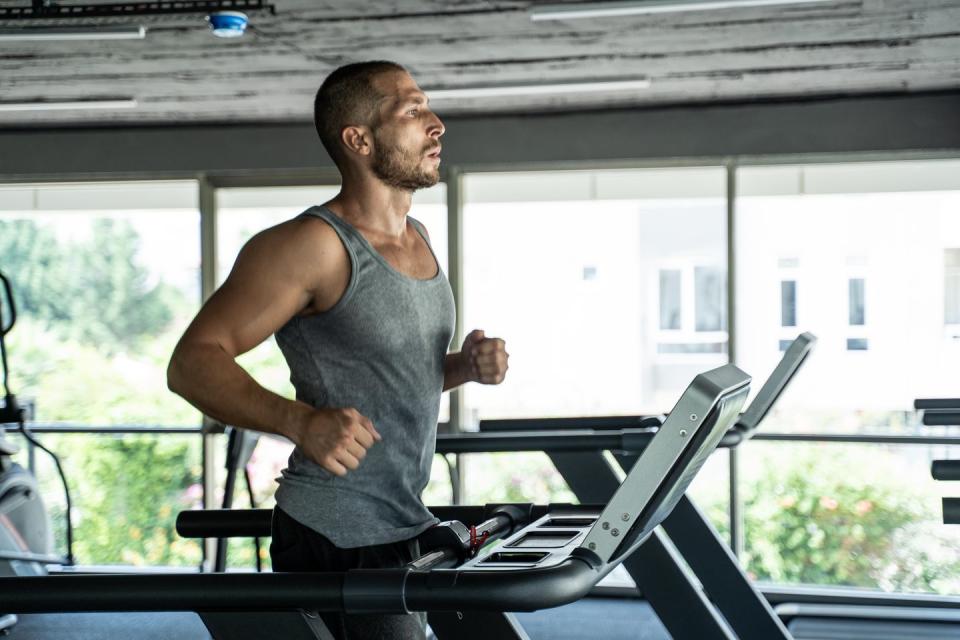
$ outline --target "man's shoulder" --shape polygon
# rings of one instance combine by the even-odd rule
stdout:
[[[301,215],[263,230],[255,236],[262,244],[273,245],[286,250],[293,250],[300,248],[311,250],[317,250],[334,249],[342,244],[337,232],[329,222],[321,217],[310,215]]]
[[[263,230],[252,237],[241,251],[241,259],[237,262],[247,264],[256,271],[288,271],[292,269],[308,280],[331,271],[339,271],[349,261],[346,249],[333,227],[323,219],[315,216],[298,216]]]

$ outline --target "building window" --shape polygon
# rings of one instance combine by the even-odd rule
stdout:
[[[796,280],[781,280],[781,327],[797,327],[796,312]]]
[[[948,325],[960,325],[960,248],[949,248],[944,250],[944,261],[945,265],[944,278],[944,322]]]
[[[866,351],[868,348],[868,340],[865,338],[847,338],[847,351]]]
[[[724,273],[721,269],[714,267],[699,267],[694,267],[695,321],[695,331],[721,331],[725,329],[725,280]]]
[[[680,330],[682,319],[681,292],[682,272],[678,270],[660,270],[659,278],[660,284],[659,290],[660,302],[660,330]]]
[[[862,278],[850,278],[848,287],[849,293],[849,324],[852,326],[861,326],[865,324],[865,280]]]

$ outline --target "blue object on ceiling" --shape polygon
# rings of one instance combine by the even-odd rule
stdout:
[[[207,18],[212,31],[215,36],[226,38],[239,37],[244,34],[248,21],[247,15],[241,12],[235,11],[219,11],[210,14]]]

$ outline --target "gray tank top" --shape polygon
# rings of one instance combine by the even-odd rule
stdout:
[[[293,518],[329,538],[337,547],[348,548],[389,543],[414,537],[436,522],[419,497],[430,479],[443,379],[443,364],[454,329],[455,311],[451,288],[439,265],[435,277],[420,281],[396,271],[354,227],[324,207],[314,207],[302,213],[324,219],[338,234],[351,261],[351,277],[342,298],[326,313],[293,318],[276,333],[277,342],[289,366],[297,399],[319,408],[355,408],[371,420],[383,438],[369,449],[359,468],[339,478],[306,458],[296,447],[279,481],[276,504]],[[427,240],[419,222],[409,218],[418,233]]]

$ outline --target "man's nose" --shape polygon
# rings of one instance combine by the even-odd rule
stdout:
[[[442,136],[445,132],[445,127],[440,119],[434,114],[433,118],[434,120],[431,124],[428,135],[432,137],[438,138]]]

